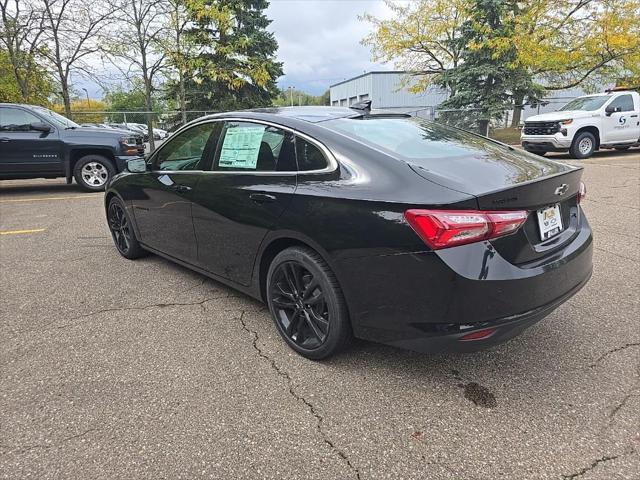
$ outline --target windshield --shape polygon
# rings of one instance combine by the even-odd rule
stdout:
[[[579,110],[589,111],[593,111],[597,110],[608,101],[610,97],[601,95],[599,96],[590,96],[577,98],[568,103],[561,108],[560,111]]]
[[[45,116],[47,120],[56,125],[60,127],[67,128],[79,128],[79,125],[65,117],[57,113],[43,107],[34,106],[33,108],[40,114]]]

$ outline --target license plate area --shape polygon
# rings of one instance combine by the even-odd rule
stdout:
[[[559,204],[555,204],[544,208],[537,211],[537,216],[541,240],[546,240],[558,234],[563,231],[562,218]]]

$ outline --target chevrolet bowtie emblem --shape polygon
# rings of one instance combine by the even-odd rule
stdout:
[[[569,185],[567,184],[562,184],[558,187],[557,187],[554,193],[557,195],[561,196],[565,194],[568,190],[569,189]]]

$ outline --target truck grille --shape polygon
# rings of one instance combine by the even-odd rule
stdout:
[[[560,128],[558,122],[525,122],[524,131],[524,135],[552,135],[558,132]]]

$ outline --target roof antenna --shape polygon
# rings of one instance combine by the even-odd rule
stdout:
[[[348,108],[352,109],[362,111],[365,115],[370,113],[371,111],[371,107],[372,101],[370,100],[363,100],[361,101],[353,104]]]

